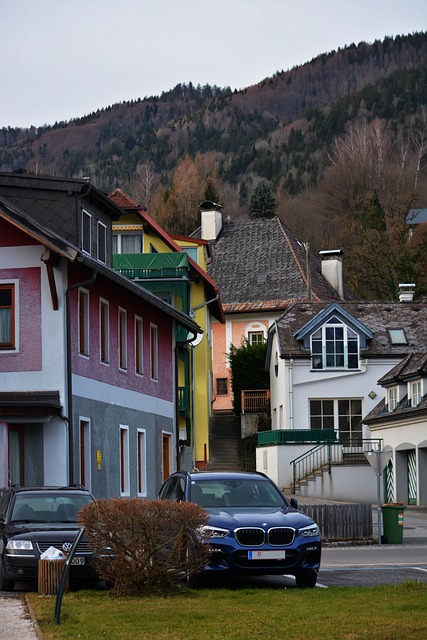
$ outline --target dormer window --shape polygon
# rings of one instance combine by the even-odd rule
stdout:
[[[411,406],[414,407],[418,405],[421,401],[422,400],[422,396],[421,381],[417,381],[410,383],[410,388]]]
[[[396,387],[391,387],[387,389],[387,399],[388,411],[394,411],[398,405],[398,388]]]
[[[311,341],[312,368],[317,370],[322,369],[357,369],[359,364],[359,339],[357,333],[349,327],[341,322],[337,317],[333,316],[328,322],[312,334]]]

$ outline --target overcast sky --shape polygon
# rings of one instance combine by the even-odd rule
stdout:
[[[80,117],[118,102],[158,95],[180,83],[207,84],[240,89],[252,85],[275,73],[309,61],[318,55],[351,44],[427,30],[427,0],[16,0],[0,0],[0,76],[1,82],[0,127],[40,125]]]

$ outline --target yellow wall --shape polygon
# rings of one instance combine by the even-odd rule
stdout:
[[[193,440],[192,445],[193,462],[200,468],[204,468],[204,462],[209,459],[209,419],[211,414],[212,362],[210,319],[209,305],[205,305],[195,311],[195,321],[203,331],[202,339],[192,350],[190,357],[190,380],[193,386],[192,425]],[[151,244],[159,253],[167,253],[173,250],[154,232],[143,232],[143,253],[149,253]],[[190,306],[195,307],[206,302],[204,281],[191,283]],[[205,246],[189,241],[181,241],[175,240],[178,245],[184,247],[197,247],[197,263],[202,269],[206,270]],[[136,214],[126,214],[119,219],[118,225],[131,224],[137,224],[140,219]],[[183,387],[185,383],[184,366],[179,363],[178,370],[178,385]],[[185,419],[180,417],[179,424],[180,432],[184,435]],[[182,301],[177,299],[177,309]]]

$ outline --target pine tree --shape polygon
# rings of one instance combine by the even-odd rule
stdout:
[[[211,202],[218,203],[219,201],[219,197],[215,188],[215,186],[211,178],[208,178],[204,194],[204,199]]]
[[[274,217],[277,206],[271,187],[266,181],[260,181],[251,196],[249,207],[249,214],[251,218],[269,218]]]

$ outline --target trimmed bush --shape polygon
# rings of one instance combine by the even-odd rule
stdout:
[[[148,592],[160,592],[175,589],[182,580],[200,572],[208,561],[208,546],[199,542],[194,533],[195,529],[207,522],[207,513],[203,508],[193,503],[153,500],[111,498],[95,501],[85,506],[79,513],[79,520],[85,528],[89,545],[94,555],[95,568],[100,578],[110,583],[119,595],[133,595]]]

